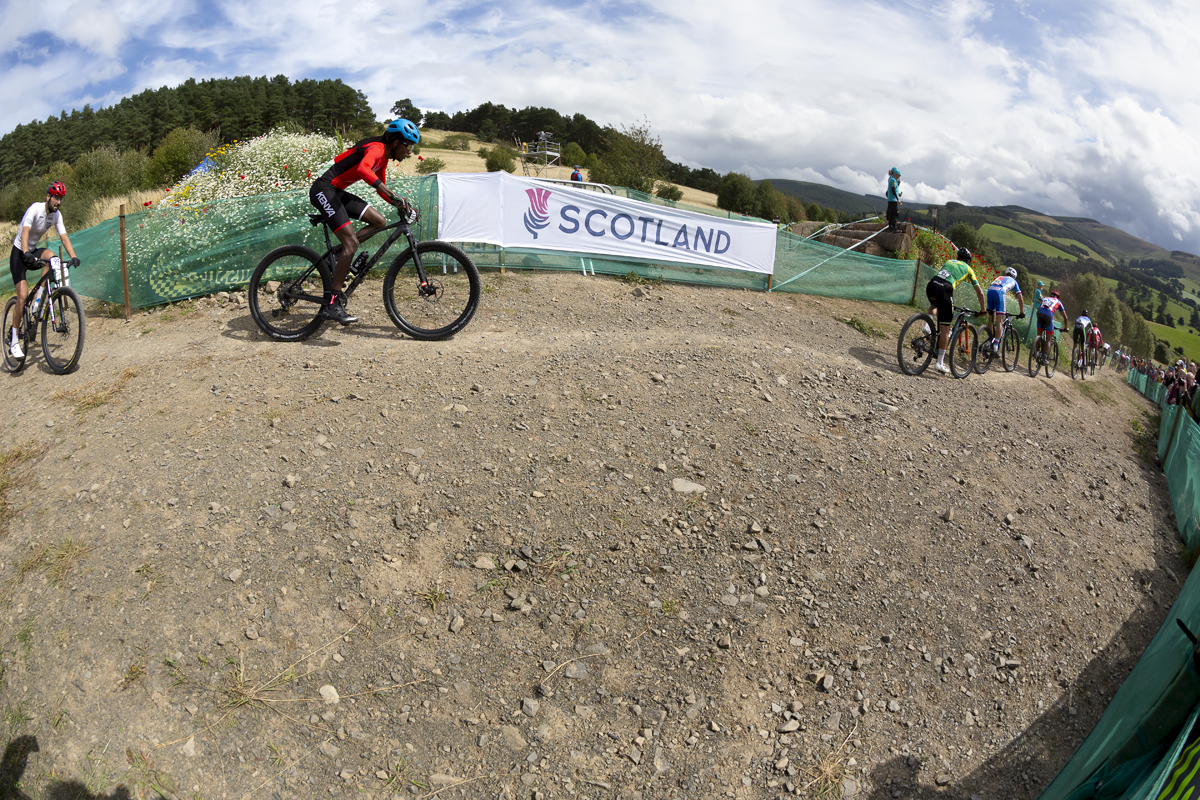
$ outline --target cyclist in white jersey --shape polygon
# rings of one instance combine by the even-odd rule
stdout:
[[[10,255],[10,269],[14,286],[17,293],[17,302],[11,322],[15,325],[20,323],[28,293],[26,274],[27,268],[34,266],[40,258],[58,259],[51,250],[37,247],[42,237],[54,226],[71,260],[71,266],[78,266],[79,262],[68,237],[60,210],[65,193],[65,186],[59,180],[48,186],[46,202],[32,204],[25,212],[20,223],[18,234],[14,237],[12,251]],[[11,327],[8,338],[10,351],[14,358],[24,358],[16,327]]]

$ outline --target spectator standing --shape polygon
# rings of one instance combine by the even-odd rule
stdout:
[[[574,165],[574,170],[570,176],[570,180],[574,182],[582,182],[583,178],[580,169],[580,165]]]
[[[898,210],[899,199],[902,194],[898,189],[900,182],[901,172],[894,166],[889,172],[888,177],[888,186],[886,196],[887,204],[887,230],[894,233],[897,229]]]

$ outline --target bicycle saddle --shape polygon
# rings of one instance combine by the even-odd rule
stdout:
[[[310,224],[313,226],[317,226],[325,222],[326,216],[322,213],[317,213],[309,215]]]

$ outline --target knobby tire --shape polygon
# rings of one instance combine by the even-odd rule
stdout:
[[[384,278],[383,297],[386,311],[395,325],[408,336],[421,340],[443,340],[453,337],[469,323],[478,307],[481,291],[481,281],[477,267],[461,249],[447,242],[432,240],[418,243],[417,247],[426,276],[430,293],[422,293],[411,247],[407,249],[392,262]]]
[[[59,286],[52,291],[49,297],[51,307],[42,312],[41,329],[41,345],[48,367],[57,374],[66,374],[78,366],[83,349],[85,334],[85,320],[81,298],[70,286]]]
[[[919,375],[927,369],[936,351],[938,328],[937,323],[930,314],[918,313],[911,316],[902,328],[897,345],[897,357],[901,371],[907,375]],[[928,326],[931,332],[926,334],[921,322]]]
[[[25,363],[25,358],[16,359],[10,353],[9,348],[10,336],[10,328],[18,299],[14,296],[8,300],[4,310],[2,333],[4,338],[2,346],[5,367],[8,372],[16,372],[22,369]],[[17,325],[18,337],[21,342],[23,351],[28,355],[28,346],[23,325]]]
[[[975,327],[965,322],[959,322],[952,330],[947,357],[949,367],[953,376],[960,379],[967,377],[974,369],[978,343],[977,335]]]
[[[308,338],[320,329],[324,321],[321,312],[325,296],[332,291],[332,274],[314,250],[300,245],[286,245],[271,251],[260,261],[251,277],[247,292],[251,315],[260,329],[274,339],[285,341],[298,341]],[[267,286],[270,281],[278,281],[281,285],[274,291],[268,291]]]

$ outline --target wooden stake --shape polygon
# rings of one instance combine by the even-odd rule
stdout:
[[[120,237],[121,263],[123,283],[125,314],[126,322],[131,318],[131,307],[127,263],[126,238],[125,209],[125,205],[121,204],[119,209],[120,215]]]

